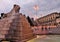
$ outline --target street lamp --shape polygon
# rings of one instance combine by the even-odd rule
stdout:
[[[38,5],[34,5],[33,9],[36,11],[36,15],[37,17],[37,13],[39,9],[39,6]]]

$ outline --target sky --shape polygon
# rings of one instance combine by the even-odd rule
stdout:
[[[7,13],[8,12],[12,9],[14,4],[16,4],[20,6],[21,8],[20,12],[26,15],[26,16],[30,16],[32,18],[33,17],[34,18],[38,18],[49,14],[53,12],[60,12],[60,0],[0,0],[0,13]],[[35,8],[32,8],[36,5],[38,5],[39,9],[37,11],[33,9]]]

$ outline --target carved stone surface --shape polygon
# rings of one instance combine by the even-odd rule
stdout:
[[[34,37],[36,36],[34,36],[29,23],[28,22],[26,18],[26,16],[25,16],[20,13],[19,12],[20,7],[18,5],[14,5],[13,9],[8,13],[6,13],[7,17],[0,19],[0,37],[1,35],[0,39],[9,39],[16,42],[24,42],[33,38]],[[5,14],[5,13],[4,12],[4,14]]]

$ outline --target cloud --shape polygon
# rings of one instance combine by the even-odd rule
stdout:
[[[21,0],[21,4],[25,4],[23,5],[27,4],[32,3],[36,0]]]
[[[0,4],[0,13],[3,12],[7,12],[11,9],[14,2],[11,0],[2,0]]]
[[[27,4],[30,3],[34,2],[34,0],[1,0],[0,3],[0,13],[3,12],[7,12],[11,10],[14,4],[17,4],[21,6],[22,7]]]
[[[38,14],[37,12],[37,17],[41,17],[41,13],[43,16],[48,14],[49,13],[56,12],[54,11],[60,12],[60,0],[1,0],[0,3],[0,13],[3,12],[7,12],[11,10],[14,4],[19,4],[17,5],[21,6],[21,11],[22,13],[28,15],[26,16],[30,15],[28,16],[33,17],[36,15],[36,10],[35,12],[33,8],[34,6],[36,3],[39,7]],[[27,10],[28,8],[28,12]]]
[[[30,3],[26,5],[25,4],[24,10],[28,9],[30,11],[35,15],[36,13],[37,12],[33,10],[32,8],[36,3],[39,7],[39,11],[38,9],[37,17],[41,17],[41,13],[42,15],[43,16],[49,14],[53,12],[59,12],[60,10],[60,0],[35,0],[34,3]],[[25,11],[26,14],[30,14],[29,13]]]

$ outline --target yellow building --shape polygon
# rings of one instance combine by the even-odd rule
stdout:
[[[39,24],[41,26],[56,26],[57,24],[56,19],[58,18],[55,18],[60,16],[60,13],[55,12],[50,14],[49,14],[40,18],[36,20]]]
[[[58,17],[57,17],[56,21],[59,26],[60,24],[60,16]]]

